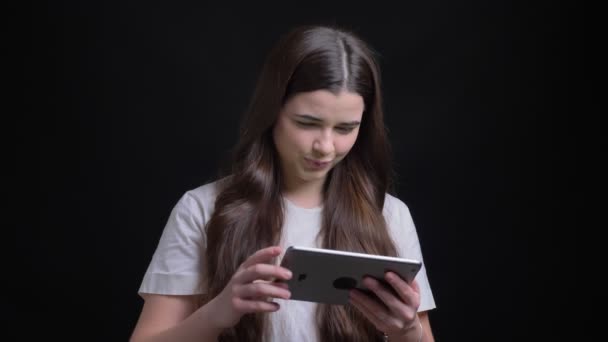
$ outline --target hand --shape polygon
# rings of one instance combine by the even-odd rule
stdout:
[[[376,295],[378,299],[375,299],[359,290],[354,289],[350,291],[350,302],[354,306],[369,320],[374,324],[377,329],[390,336],[399,336],[404,335],[418,326],[417,319],[417,313],[420,303],[419,287],[415,279],[411,285],[406,282],[396,274],[388,271],[385,275],[385,279],[394,291],[393,291],[375,279],[370,277],[364,277],[363,284]]]
[[[280,298],[287,299],[291,296],[286,283],[272,282],[271,279],[280,279],[287,280],[291,278],[291,272],[285,268],[271,264],[271,260],[281,253],[281,248],[277,246],[271,246],[257,251],[242,263],[221,293],[209,302],[213,307],[214,316],[213,323],[218,329],[225,329],[236,325],[244,313],[263,312],[276,312],[280,307],[278,303],[270,301],[271,298]]]

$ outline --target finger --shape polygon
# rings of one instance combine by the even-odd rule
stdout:
[[[383,304],[397,317],[405,319],[409,321],[412,317],[415,311],[413,308],[408,307],[408,305],[401,300],[397,295],[392,293],[389,288],[388,288],[375,279],[370,277],[364,277],[363,284],[376,295]]]
[[[397,294],[391,292],[389,288],[382,284],[377,280],[371,277],[365,277],[363,280],[363,285],[369,290],[375,294],[381,302],[389,308],[395,310],[393,309],[401,310],[400,306],[404,306],[405,305],[398,296]]]
[[[380,331],[386,331],[390,330],[388,326],[386,321],[383,320],[375,313],[363,304],[359,298],[355,295],[350,295],[350,304],[352,305],[365,317]],[[364,296],[366,295],[360,294]]]
[[[235,293],[238,297],[246,299],[265,299],[270,297],[275,298],[289,299],[291,295],[290,291],[274,285],[275,284],[269,283],[258,282],[256,283],[251,283],[243,285],[237,287]]]
[[[417,309],[420,301],[419,296],[419,290],[417,282],[414,280],[410,285],[399,276],[393,272],[388,272],[385,274],[385,278],[405,304],[410,305]]]
[[[276,282],[272,282],[273,285],[281,288],[286,289],[288,290],[289,288],[288,284],[284,282],[274,281]]]
[[[242,268],[246,268],[252,265],[260,263],[267,263],[271,261],[281,253],[282,249],[278,246],[271,246],[257,251],[246,259],[241,266]]]
[[[414,279],[412,282],[411,286],[418,295],[420,294],[420,288],[418,282]]]
[[[276,278],[286,280],[290,279],[292,275],[291,272],[287,269],[277,265],[259,263],[257,264],[251,265],[235,276],[235,280],[239,283],[248,283],[252,282],[256,280],[272,280]]]
[[[350,298],[353,299],[363,307],[365,307],[369,313],[375,317],[385,325],[398,327],[401,325],[398,320],[394,317],[395,315],[382,303],[374,299],[369,296],[358,290],[352,290],[350,293]]]
[[[239,298],[233,298],[233,302],[234,306],[238,311],[242,313],[265,312],[272,312],[276,311],[280,309],[280,305],[274,302],[255,300],[246,300]]]
[[[273,285],[278,286],[282,288],[288,289],[289,285],[288,284],[285,280],[272,278],[267,280],[263,279],[254,280],[253,283],[259,282],[275,284]]]

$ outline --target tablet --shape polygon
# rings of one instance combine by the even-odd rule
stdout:
[[[294,246],[289,246],[281,262],[281,266],[290,270],[293,274],[292,278],[286,282],[291,293],[290,299],[313,302],[344,305],[348,303],[348,293],[350,289],[355,288],[371,294],[362,283],[363,277],[367,275],[375,278],[384,283],[384,276],[387,271],[391,271],[397,274],[407,282],[411,283],[422,266],[422,261],[408,259],[325,249]],[[390,289],[393,287],[387,284]]]

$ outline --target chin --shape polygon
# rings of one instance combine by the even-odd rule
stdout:
[[[304,171],[300,173],[300,179],[307,182],[312,181],[317,181],[325,179],[328,173],[327,171],[316,171],[318,172],[312,171]]]

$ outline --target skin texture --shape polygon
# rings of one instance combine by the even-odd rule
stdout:
[[[323,90],[296,94],[286,102],[279,114],[272,133],[282,169],[285,196],[297,205],[304,207],[315,207],[322,204],[322,187],[329,171],[347,155],[356,142],[364,110],[364,101],[360,95],[345,91],[336,94]],[[196,305],[197,296],[144,295],[146,300],[139,320],[130,341],[185,341],[216,340],[223,329],[234,326],[246,312],[272,312],[280,309],[278,305],[270,300],[274,298],[288,299],[291,295],[285,284],[271,282],[270,279],[291,279],[291,272],[270,262],[283,252],[280,246],[272,246],[257,251],[240,266],[222,292],[199,309]],[[364,283],[380,300],[374,299],[356,290],[351,292],[351,303],[380,330],[386,333],[392,341],[418,341],[422,333],[423,341],[433,341],[427,313],[416,313],[420,303],[419,289],[415,282],[410,285],[389,271],[385,277],[397,295],[393,294],[374,279],[365,279]]]
[[[319,205],[321,201],[321,188],[329,171],[347,155],[355,143],[359,132],[359,127],[364,109],[364,102],[360,95],[344,91],[335,95],[325,89],[311,92],[301,93],[294,96],[286,102],[277,119],[273,132],[273,136],[276,148],[280,158],[282,173],[284,177],[285,196],[297,204],[307,207]]]

